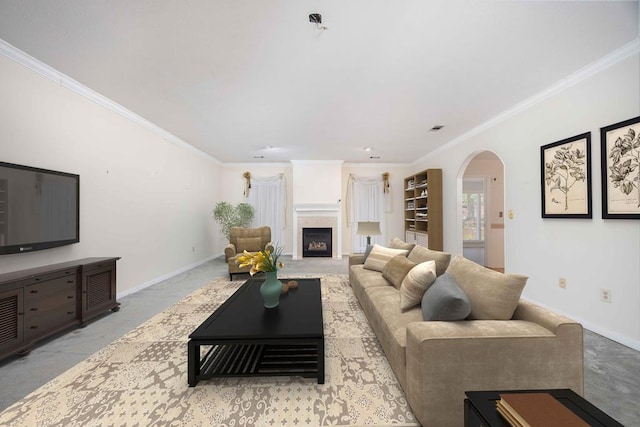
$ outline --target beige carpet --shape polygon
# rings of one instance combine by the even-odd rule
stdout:
[[[0,414],[0,426],[153,426],[294,426],[419,425],[410,411],[404,395],[350,287],[346,275],[322,276],[323,309],[325,336],[325,384],[319,385],[316,380],[297,377],[246,378],[200,381],[194,389],[187,386],[187,336],[244,282],[219,278],[201,288],[16,403]]]

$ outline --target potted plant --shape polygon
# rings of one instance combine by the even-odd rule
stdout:
[[[235,207],[227,202],[222,201],[217,203],[214,209],[213,214],[215,220],[220,226],[220,231],[229,239],[231,227],[249,227],[254,217],[255,212],[253,207],[247,203],[240,203]]]

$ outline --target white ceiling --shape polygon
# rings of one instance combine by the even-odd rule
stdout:
[[[295,159],[359,162],[409,163],[463,134],[638,37],[638,1],[566,1],[288,0],[255,1],[243,0],[133,0],[0,0],[0,38],[141,116],[223,162],[274,162]],[[321,30],[307,20],[310,13],[321,13],[327,30]],[[446,126],[439,132],[428,131],[436,124]],[[369,153],[362,149],[367,145],[375,148]]]

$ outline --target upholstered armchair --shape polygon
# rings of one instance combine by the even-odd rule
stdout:
[[[238,256],[245,250],[249,252],[256,252],[262,250],[269,249],[274,250],[274,246],[271,242],[271,231],[269,225],[256,228],[231,227],[230,232],[230,242],[225,249],[225,261],[227,261],[230,280],[234,279],[232,274],[247,273],[251,270],[249,266],[240,268],[236,261]]]

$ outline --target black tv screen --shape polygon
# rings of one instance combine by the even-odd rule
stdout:
[[[79,175],[8,163],[0,162],[0,255],[29,252],[61,246],[79,242]]]

